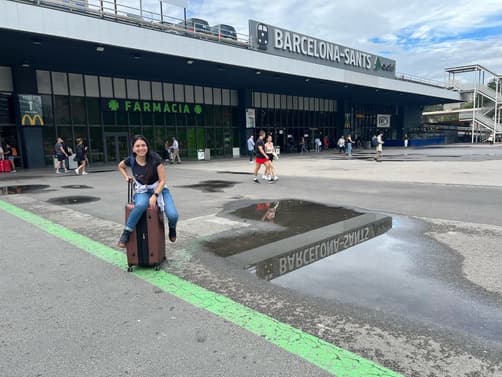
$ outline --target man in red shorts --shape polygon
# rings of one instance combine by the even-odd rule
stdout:
[[[261,165],[265,165],[267,168],[270,164],[270,161],[264,149],[265,145],[264,140],[266,134],[264,130],[260,130],[258,139],[255,144],[256,150],[256,162],[254,170],[254,176],[253,181],[256,183],[260,183],[257,177],[259,169],[260,169]]]

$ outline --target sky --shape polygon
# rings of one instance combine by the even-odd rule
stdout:
[[[502,76],[502,0],[354,0],[350,1],[328,0],[233,0],[229,1],[215,0],[188,0],[187,16],[205,19],[212,25],[223,23],[232,25],[246,37],[249,33],[248,20],[251,19],[370,53],[396,60],[396,72],[431,80],[443,81],[447,78],[445,68],[471,64],[479,64]],[[183,18],[183,8],[164,3],[163,12],[174,17]],[[158,12],[160,2],[153,0],[143,0],[143,6]],[[119,0],[133,3],[140,0]]]

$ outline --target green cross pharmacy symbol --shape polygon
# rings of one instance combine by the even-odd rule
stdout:
[[[119,102],[116,100],[113,99],[108,102],[108,108],[112,111],[116,111],[118,110],[120,106],[119,107]]]
[[[194,108],[194,112],[199,115],[200,113],[201,115],[202,110],[202,106],[198,105],[195,105]]]

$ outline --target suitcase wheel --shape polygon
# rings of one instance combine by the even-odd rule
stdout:
[[[131,265],[132,266],[128,266],[127,271],[128,272],[132,272],[133,270],[133,266]]]
[[[159,271],[160,270],[160,266],[158,263],[157,265],[155,265],[154,269],[156,270],[154,271]]]

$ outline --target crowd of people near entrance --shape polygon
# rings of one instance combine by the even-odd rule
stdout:
[[[300,135],[296,143],[292,135],[287,135],[285,145],[285,153],[291,153],[297,152],[301,154],[313,152],[318,153],[333,149],[337,153],[352,158],[353,149],[372,147],[375,151],[374,160],[381,161],[383,156],[384,133],[380,130],[375,133],[368,142],[362,140],[360,136],[348,134],[335,138],[331,138],[327,135]],[[254,182],[259,182],[259,171],[262,179],[268,182],[273,182],[278,180],[276,161],[279,159],[279,152],[273,142],[273,135],[261,130],[256,141],[254,135],[250,135],[247,140],[247,152],[250,165],[255,162]],[[66,145],[62,137],[58,137],[54,147],[54,166],[56,174],[73,172],[77,175],[88,175],[87,169],[89,164],[89,148],[82,137],[77,137],[74,149]],[[163,148],[159,153],[164,163],[175,164],[181,164],[180,149],[180,143],[176,137],[170,137],[164,144]],[[10,172],[16,172],[16,159],[20,159],[17,148],[8,143],[0,143],[0,160],[9,160],[11,165]],[[405,133],[402,140],[406,151],[411,139]]]
[[[354,148],[373,148],[375,153],[373,159],[378,162],[381,162],[383,157],[384,133],[382,130],[378,130],[371,138],[369,142],[364,142],[360,136],[342,135],[331,143],[329,136],[315,135],[312,139],[311,149],[309,148],[308,135],[300,136],[296,144],[292,135],[288,135],[286,141],[286,153],[292,153],[297,152],[301,154],[308,153],[312,150],[316,153],[327,151],[333,146],[334,152],[345,156],[351,159]],[[272,141],[272,133],[267,134],[264,130],[261,130],[256,141],[254,135],[250,135],[247,140],[247,152],[250,165],[255,162],[253,170],[253,181],[260,184],[260,171],[262,179],[270,183],[278,180],[277,169],[275,161],[279,158],[275,147]],[[406,153],[410,140],[408,135],[404,134],[402,141]]]

